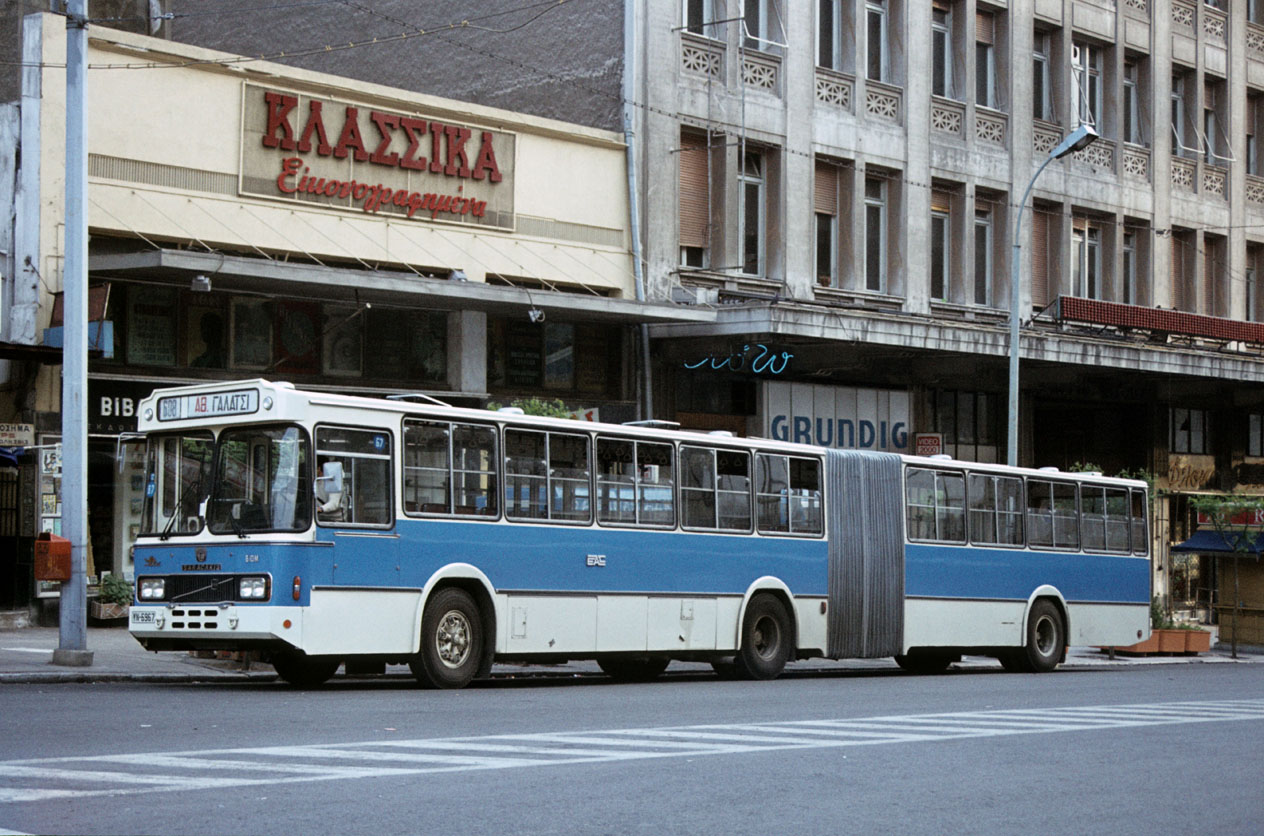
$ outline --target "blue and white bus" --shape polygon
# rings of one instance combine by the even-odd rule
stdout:
[[[593,659],[616,679],[651,679],[673,660],[704,661],[747,678],[772,679],[796,658],[892,657],[908,670],[941,670],[965,653],[996,656],[1010,670],[1048,671],[1061,663],[1067,645],[1128,645],[1148,636],[1151,583],[1146,485],[1138,481],[881,453],[836,450],[722,434],[563,420],[434,404],[303,391],[287,383],[247,380],[157,390],[139,405],[139,428],[147,437],[147,487],[142,532],[135,543],[136,599],[130,615],[130,631],[149,650],[262,650],[284,680],[300,686],[320,685],[345,663],[349,672],[370,673],[405,662],[424,686],[462,687],[500,661]]]

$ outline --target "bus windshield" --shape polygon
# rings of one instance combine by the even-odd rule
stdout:
[[[197,533],[201,528],[198,505],[209,494],[213,439],[209,432],[192,432],[185,434],[160,435],[151,439],[147,456],[146,490],[143,515],[143,534],[164,536]]]
[[[309,447],[306,434],[297,426],[275,426],[226,429],[220,434],[213,487],[207,521],[211,533],[244,535],[248,533],[267,531],[305,531],[311,526],[311,477],[309,473]]]

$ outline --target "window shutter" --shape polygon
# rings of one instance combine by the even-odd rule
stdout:
[[[692,134],[682,134],[679,158],[680,181],[679,185],[680,247],[706,248],[708,244],[709,210],[708,199],[708,151],[705,137]]]
[[[931,198],[931,207],[932,211],[947,213],[951,213],[951,194],[941,191],[932,191]]]
[[[976,12],[976,41],[980,43],[985,43],[990,45],[994,44],[994,19],[992,13]]]
[[[814,212],[834,216],[838,215],[838,171],[837,166],[818,162],[815,167]]]
[[[1032,254],[1031,277],[1031,298],[1033,309],[1042,309],[1049,304],[1048,248],[1049,236],[1049,213],[1033,206],[1032,219]]]

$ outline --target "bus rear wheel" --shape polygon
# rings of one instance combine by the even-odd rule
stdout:
[[[597,658],[597,663],[603,672],[617,681],[626,682],[646,682],[657,678],[668,667],[670,660],[666,658],[652,657],[626,658],[614,657]]]
[[[793,651],[792,642],[793,630],[785,605],[777,597],[767,594],[754,596],[748,606],[743,624],[741,645],[735,659],[736,672],[741,679],[770,680],[781,674]]]
[[[462,688],[474,679],[481,661],[484,641],[480,613],[476,602],[466,591],[456,587],[448,587],[435,592],[427,603],[422,620],[420,653],[408,664],[414,676],[423,686],[440,689]]]
[[[1053,671],[1060,662],[1066,642],[1066,630],[1061,614],[1057,606],[1047,599],[1039,599],[1033,603],[1028,619],[1025,646],[1017,652],[1017,662],[1023,670],[1036,673]]]
[[[271,662],[279,677],[292,686],[305,689],[318,687],[328,681],[341,665],[341,659],[325,657],[310,657],[298,651],[276,653],[271,658]]]

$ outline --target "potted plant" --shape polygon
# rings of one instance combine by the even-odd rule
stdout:
[[[91,601],[89,609],[93,618],[103,621],[125,619],[128,615],[129,607],[133,599],[133,585],[119,574],[111,573],[102,577],[97,598]]]

